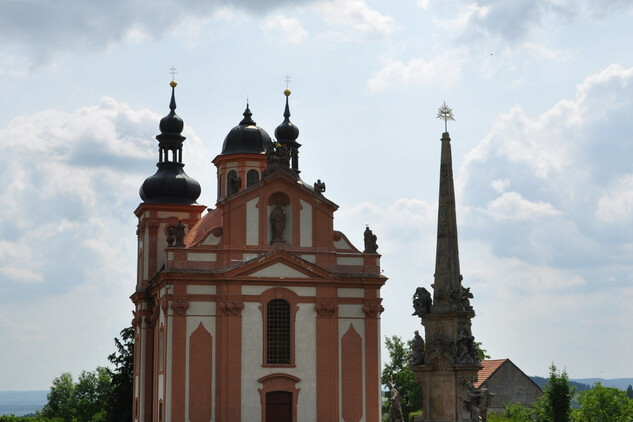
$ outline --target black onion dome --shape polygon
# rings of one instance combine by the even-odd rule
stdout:
[[[145,180],[139,191],[140,198],[146,203],[191,204],[195,204],[201,192],[200,184],[184,172],[184,164],[182,160],[182,144],[186,138],[180,135],[184,127],[184,121],[175,114],[176,105],[175,98],[176,81],[170,82],[172,93],[170,105],[170,113],[161,120],[159,126],[161,133],[155,137],[159,143],[159,161],[157,165],[158,169],[156,173]]]
[[[279,143],[284,144],[294,144],[299,135],[299,131],[298,127],[293,124],[289,119],[290,115],[289,107],[288,98],[290,94],[290,90],[286,89],[284,93],[286,97],[286,102],[284,114],[284,120],[275,130],[274,134]]]
[[[194,205],[198,203],[196,201],[200,195],[201,189],[199,183],[184,172],[184,164],[180,163],[165,162],[157,164],[158,169],[156,173],[145,180],[139,191],[140,198],[146,203],[154,203],[175,204]]]
[[[247,103],[247,107],[243,114],[244,119],[228,133],[224,140],[221,155],[237,154],[242,153],[248,153],[259,154],[266,151],[272,144],[271,138],[265,130],[257,126],[255,121],[251,118],[252,114]]]

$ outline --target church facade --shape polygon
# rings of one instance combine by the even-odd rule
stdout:
[[[289,121],[288,89],[283,123],[275,131],[276,142],[253,121],[248,105],[239,124],[227,134],[220,154],[212,161],[217,169],[217,202],[214,209],[197,204],[201,186],[183,171],[183,121],[176,114],[175,85],[173,81],[170,113],[160,121],[158,171],[146,179],[140,190],[142,202],[135,211],[138,221],[138,268],[136,288],[131,298],[134,303],[135,352],[134,357],[134,421],[145,422],[325,421],[378,422],[381,418],[380,359],[380,289],[387,280],[381,274],[375,236],[366,228],[364,250],[357,249],[344,234],[333,228],[333,215],[338,206],[324,196],[325,186],[320,180],[311,185],[301,181],[298,160],[298,129]]]

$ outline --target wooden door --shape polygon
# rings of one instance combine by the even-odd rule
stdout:
[[[275,391],[266,393],[266,418],[265,422],[292,422],[292,393],[283,391]]]

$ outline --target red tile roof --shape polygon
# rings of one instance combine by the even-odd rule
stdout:
[[[493,360],[485,360],[481,362],[482,366],[482,369],[478,371],[478,379],[474,386],[476,388],[478,388],[500,368],[508,359],[497,359]]]

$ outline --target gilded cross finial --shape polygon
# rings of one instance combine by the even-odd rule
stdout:
[[[447,130],[447,121],[450,120],[454,121],[453,113],[452,109],[447,106],[445,102],[444,102],[442,106],[438,109],[438,113],[436,117],[439,119],[443,119],[445,122],[445,132],[449,132]]]
[[[170,69],[170,73],[172,77],[172,80],[175,80],[175,76],[177,73],[176,69],[173,65]]]
[[[286,89],[289,89],[289,83],[291,82],[291,78],[289,74],[287,74],[284,79],[284,80],[286,83]]]

